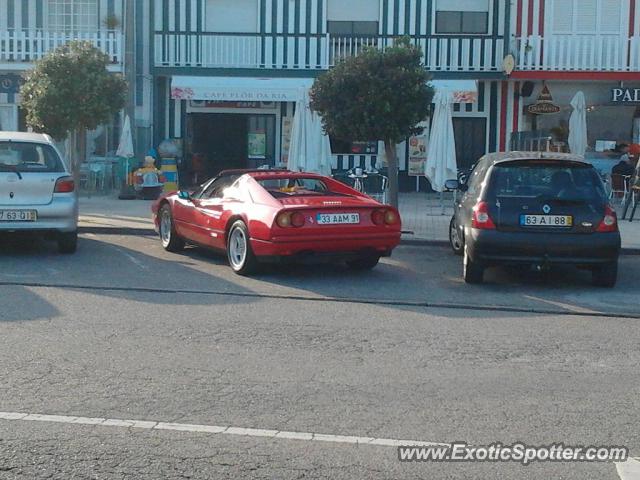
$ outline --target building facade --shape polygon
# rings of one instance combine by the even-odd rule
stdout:
[[[120,0],[0,0],[0,130],[26,130],[25,114],[20,107],[20,96],[19,91],[23,74],[33,67],[33,62],[55,48],[72,40],[88,40],[107,53],[111,61],[109,71],[122,73],[124,69],[124,38],[122,24],[124,1]],[[117,120],[115,125],[106,125],[89,135],[91,150],[88,154],[104,155],[117,147]]]
[[[584,92],[587,106],[588,146],[587,155],[597,155],[619,143],[640,143],[640,2],[632,0],[516,0],[512,15],[513,37],[511,51],[515,59],[515,70],[501,86],[508,100],[502,104],[500,149],[545,148],[567,150],[568,121],[572,110],[571,101],[578,91]]]
[[[407,36],[423,49],[425,66],[432,72],[435,81],[474,81],[478,87],[475,101],[454,104],[454,120],[460,165],[468,166],[483,153],[497,149],[501,98],[502,64],[509,42],[510,3],[503,0],[179,0],[150,2],[149,19],[140,23],[154,25],[149,43],[150,75],[153,80],[153,99],[147,110],[153,120],[154,144],[166,139],[180,139],[187,165],[195,155],[197,169],[205,165],[206,175],[222,168],[252,166],[258,164],[285,165],[291,124],[300,89],[309,87],[316,76],[330,68],[343,57],[357,54],[364,46],[384,47],[400,36]],[[355,139],[351,142],[332,141],[333,169],[340,170],[360,166],[383,165],[383,150],[377,139]],[[401,175],[405,189],[416,185],[409,177],[409,146],[404,144],[399,148]]]

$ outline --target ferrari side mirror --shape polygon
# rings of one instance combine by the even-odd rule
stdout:
[[[191,201],[192,200],[191,195],[188,191],[182,190],[181,189],[178,193],[178,197],[183,200]]]

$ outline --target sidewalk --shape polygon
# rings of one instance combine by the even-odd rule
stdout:
[[[453,210],[452,193],[445,194],[443,204],[440,203],[440,196],[436,194],[414,193],[400,193],[400,211],[403,222],[403,240],[411,241],[448,242],[448,229]],[[146,230],[153,233],[153,224],[150,211],[151,201],[135,200],[120,200],[115,197],[93,197],[80,197],[80,227],[102,229],[106,228],[123,229]],[[631,223],[627,221],[620,221],[620,226],[623,249],[640,249],[640,218]]]

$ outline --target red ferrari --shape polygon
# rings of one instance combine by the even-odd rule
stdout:
[[[352,268],[363,270],[375,268],[381,256],[390,256],[392,251],[400,243],[401,223],[398,211],[390,206],[382,205],[364,194],[328,177],[309,173],[296,173],[284,170],[235,170],[223,172],[193,192],[180,191],[162,195],[152,206],[155,225],[165,249],[172,252],[181,250],[186,242],[226,252],[230,266],[238,274],[249,274],[262,262],[327,258],[344,261]]]

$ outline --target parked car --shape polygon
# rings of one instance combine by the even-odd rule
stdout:
[[[187,242],[225,252],[231,267],[237,274],[249,274],[262,262],[278,262],[284,260],[312,260],[327,259],[346,262],[353,269],[372,269],[379,263],[379,258],[389,256],[400,241],[401,221],[397,209],[379,203],[362,193],[331,178],[316,174],[274,170],[233,170],[224,172],[207,182],[194,192],[180,191],[163,195],[152,206],[155,224],[165,250],[175,252],[181,250]]]
[[[555,264],[566,264],[591,269],[594,285],[613,288],[617,280],[618,259],[621,243],[616,214],[608,202],[604,185],[598,172],[580,156],[546,152],[510,152],[488,154],[477,163],[466,184],[453,180],[447,182],[447,187],[460,190],[462,194],[456,203],[450,225],[450,242],[454,253],[464,256],[464,280],[468,283],[482,283],[485,268],[497,265],[522,264],[531,265],[538,269],[546,269]]]
[[[73,178],[68,167],[49,136],[41,134],[13,132],[0,132],[0,235],[9,232],[17,232],[37,234],[47,234],[56,238],[60,253],[72,253],[76,251],[77,245],[78,199]]]

